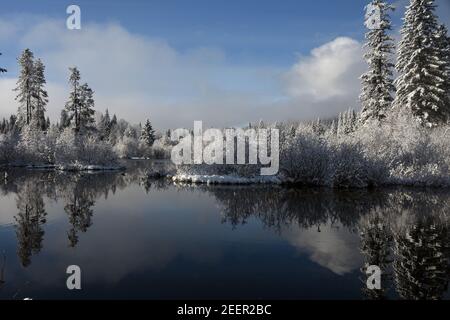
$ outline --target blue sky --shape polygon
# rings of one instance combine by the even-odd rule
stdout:
[[[364,0],[131,0],[83,0],[73,1],[47,0],[33,1],[3,1],[0,16],[0,63],[10,70],[0,84],[1,101],[0,116],[10,113],[17,107],[8,92],[17,74],[16,57],[24,47],[29,47],[46,63],[50,97],[49,114],[55,118],[64,101],[66,68],[77,64],[98,95],[97,104],[99,109],[109,108],[123,117],[137,122],[150,114],[159,121],[161,127],[185,125],[201,116],[218,125],[230,125],[263,118],[270,120],[298,119],[330,116],[349,107],[357,108],[358,74],[365,69],[358,48],[364,37],[364,7],[368,1]],[[82,12],[82,31],[65,31],[66,7],[71,4],[80,5]],[[438,0],[438,13],[447,24],[450,16],[449,0]],[[394,33],[400,28],[405,0],[398,0],[399,10],[393,14]],[[116,76],[111,70],[117,65],[122,82],[116,85],[112,79]],[[304,75],[305,71],[318,72],[318,77]],[[240,119],[236,115],[236,111],[242,112]],[[123,113],[123,103],[128,105]]]
[[[82,7],[83,23],[93,22],[98,23],[118,22],[131,32],[157,38],[163,38],[180,51],[199,46],[207,46],[218,47],[226,51],[230,60],[237,64],[268,64],[286,66],[295,62],[296,54],[307,54],[311,49],[340,36],[347,36],[361,41],[364,35],[363,22],[363,10],[367,0],[230,0],[130,0],[126,1],[114,0],[85,0],[71,1],[51,0],[27,1],[19,0],[2,3],[3,15],[35,14],[57,19],[64,18],[67,6],[73,3]],[[398,18],[395,23],[399,24]]]

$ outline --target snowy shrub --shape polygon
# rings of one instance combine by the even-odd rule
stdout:
[[[93,135],[83,134],[74,134],[73,130],[67,127],[56,141],[55,161],[58,166],[63,167],[79,167],[81,168],[94,165],[97,166],[109,167],[117,165],[117,156],[113,151],[111,146],[108,142],[102,141],[97,137]]]
[[[449,175],[450,147],[448,142],[450,138],[450,132],[447,125],[440,128],[428,129],[421,126],[412,117],[404,116],[393,116],[388,122],[367,124],[356,133],[355,138],[362,143],[366,157],[371,161],[370,169],[372,173],[378,171],[379,180],[387,184],[414,184],[428,186],[434,185],[438,186],[450,182]]]
[[[35,125],[32,124],[28,126],[25,126],[20,134],[20,139],[18,149],[19,156],[18,161],[25,164],[37,165],[50,164],[54,163],[55,140],[55,136],[53,132],[49,133],[43,131]]]
[[[364,151],[361,145],[358,143],[341,142],[331,147],[331,157],[330,168],[332,179],[332,185],[335,187],[348,188],[355,187],[360,188],[369,186],[369,164],[364,155]]]
[[[294,136],[289,136],[285,138],[286,140],[281,143],[280,158],[280,173],[288,182],[309,185],[325,185],[329,183],[329,171],[330,151],[325,141],[307,128],[299,128],[296,132]]]
[[[119,157],[121,158],[125,158],[140,157],[141,155],[139,151],[139,144],[137,140],[133,137],[132,137],[125,135],[124,137],[120,138],[118,142],[116,144],[114,150]]]
[[[75,160],[77,156],[76,139],[75,135],[72,129],[66,128],[57,139],[55,147],[55,163],[69,163]]]
[[[172,144],[170,140],[166,137],[168,136],[164,136],[159,139],[155,141],[152,147],[152,157],[156,159],[170,159],[171,157]]]
[[[154,159],[170,159],[171,155],[171,148],[167,147],[160,146],[156,145],[153,145],[152,149],[151,147],[151,157]]]

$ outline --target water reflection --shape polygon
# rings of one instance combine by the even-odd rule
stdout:
[[[447,291],[450,274],[450,235],[449,228],[450,190],[402,190],[396,189],[372,192],[362,191],[337,192],[330,190],[293,189],[260,187],[261,188],[235,187],[195,187],[212,194],[220,205],[224,223],[228,223],[235,227],[245,224],[251,217],[255,217],[267,227],[282,233],[284,228],[296,224],[302,229],[317,227],[317,232],[321,232],[321,226],[326,224],[341,225],[360,234],[360,250],[364,257],[364,264],[361,268],[362,292],[367,299],[386,299],[395,279],[395,289],[400,297],[408,300],[423,299],[442,299]],[[383,273],[382,289],[368,290],[366,284],[366,269],[372,265],[380,267]]]
[[[18,247],[17,253],[20,259],[22,266],[26,267],[31,264],[31,256],[40,252],[44,235],[43,225],[46,223],[46,216],[47,214],[44,207],[44,202],[39,184],[31,179],[26,181],[18,187],[17,198],[17,205],[18,213],[15,217],[16,225],[16,231]]]
[[[304,251],[311,252],[311,260],[341,276],[351,273],[355,264],[360,273],[355,275],[360,279],[360,296],[369,299],[385,299],[393,297],[408,299],[441,299],[447,297],[449,276],[449,253],[450,249],[449,226],[450,190],[424,190],[396,189],[376,191],[350,191],[338,192],[327,189],[300,189],[260,186],[256,187],[206,186],[174,185],[162,179],[153,179],[149,173],[155,164],[134,162],[126,172],[104,173],[67,173],[47,171],[8,170],[8,175],[0,185],[0,199],[11,194],[15,195],[17,211],[14,217],[14,225],[17,241],[17,255],[22,266],[26,268],[30,266],[34,257],[42,252],[47,220],[46,201],[61,204],[67,218],[69,228],[65,230],[68,247],[77,247],[81,234],[89,234],[95,222],[96,202],[133,186],[141,188],[150,198],[157,192],[162,194],[170,191],[185,194],[198,194],[213,200],[221,215],[222,225],[232,227],[235,233],[247,224],[257,222],[263,225],[264,229]],[[336,241],[329,241],[334,247],[324,249],[320,239],[334,230],[342,230],[359,237],[358,248],[345,248]],[[367,268],[371,265],[378,265],[383,271],[382,289],[378,290],[368,290],[365,285]],[[154,246],[165,240],[155,235],[152,243],[143,243],[144,246]],[[0,271],[0,289],[4,283],[5,256]],[[133,233],[108,235],[112,237],[124,236],[133,238]],[[342,255],[337,262],[329,257],[330,252],[335,255]],[[166,204],[175,208],[175,202]],[[6,176],[0,171],[0,177]],[[137,263],[144,258],[139,257]]]

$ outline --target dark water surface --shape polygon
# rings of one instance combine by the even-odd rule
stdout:
[[[147,162],[130,162],[127,172],[101,173],[68,173],[19,169],[0,169],[0,299],[88,298],[189,299],[356,299],[377,298],[436,299],[449,298],[450,190],[399,189],[337,192],[326,189],[300,189],[256,186],[252,187],[188,186],[175,185],[166,181],[145,178],[146,167],[155,165]],[[378,265],[383,269],[382,290],[366,290],[364,271],[367,265]],[[77,264],[82,269],[82,291],[69,291],[66,286],[66,267]]]

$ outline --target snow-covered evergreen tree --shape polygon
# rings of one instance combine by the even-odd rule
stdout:
[[[357,115],[355,111],[351,109],[339,114],[338,122],[337,127],[337,134],[340,135],[346,135],[351,133],[355,131],[357,127]]]
[[[65,110],[68,114],[68,118],[73,127],[75,132],[79,132],[83,129],[91,128],[91,125],[95,122],[94,117],[94,106],[93,91],[86,83],[82,85],[80,84],[81,76],[79,70],[76,68],[69,68],[71,74],[69,80],[71,87],[71,92],[69,96],[69,100],[66,104]]]
[[[152,126],[148,118],[143,128],[142,129],[140,140],[144,142],[148,147],[151,147],[155,141],[155,133]]]
[[[69,116],[66,110],[64,108],[61,112],[60,118],[59,125],[60,130],[64,130],[66,128],[70,125],[70,121]]]
[[[80,82],[81,76],[79,71],[76,67],[74,68],[69,68],[71,73],[69,79],[69,83],[71,86],[71,91],[69,96],[69,100],[66,104],[65,109],[68,115],[68,120],[74,126],[75,131],[79,131],[80,127],[79,120],[79,113],[81,101],[80,94]]]
[[[97,125],[97,130],[101,139],[104,140],[108,140],[110,135],[111,127],[111,120],[110,118],[108,109],[106,109],[105,114],[100,116],[100,119]]]
[[[79,125],[81,129],[88,129],[92,128],[92,127],[95,122],[94,116],[95,112],[94,108],[95,102],[93,97],[94,91],[89,87],[87,83],[86,83],[81,86],[80,91],[80,100],[79,121]]]
[[[401,33],[402,38],[398,48],[398,59],[396,67],[399,75],[395,82],[397,93],[394,103],[394,107],[402,112],[411,112],[418,121],[428,127],[433,127],[448,120],[450,113],[450,103],[448,93],[445,89],[446,75],[444,69],[447,62],[442,59],[442,51],[439,47],[437,38],[439,27],[435,12],[436,6],[434,0],[412,0],[407,8]]]
[[[31,50],[25,49],[22,53],[18,60],[20,68],[20,72],[19,77],[17,83],[17,87],[13,90],[18,92],[16,99],[19,103],[18,118],[18,122],[20,127],[31,122],[32,112],[33,107],[32,103],[35,85],[34,82],[34,55]]]
[[[364,56],[370,69],[361,76],[362,84],[362,91],[360,98],[362,109],[360,119],[363,123],[370,119],[381,120],[386,117],[386,112],[391,106],[393,100],[392,93],[395,89],[392,78],[394,65],[391,60],[395,46],[392,38],[388,35],[388,31],[391,30],[391,22],[389,12],[395,8],[382,0],[372,0],[370,6],[379,12],[380,16],[380,20],[377,24],[376,29],[372,29],[366,33],[366,37],[367,41],[365,45],[366,52]]]
[[[47,122],[45,116],[46,106],[48,102],[48,95],[45,89],[46,80],[44,75],[45,69],[44,63],[39,59],[34,63],[33,88],[33,108],[32,117],[36,118],[38,125],[41,130],[46,130],[47,126]]]
[[[440,59],[444,62],[441,67],[443,72],[445,76],[445,80],[443,83],[443,89],[447,92],[447,96],[449,96],[449,102],[450,100],[450,38],[448,35],[448,28],[444,25],[440,25],[436,37],[436,41],[437,45],[436,45],[440,52]],[[450,109],[449,112],[450,114]]]

